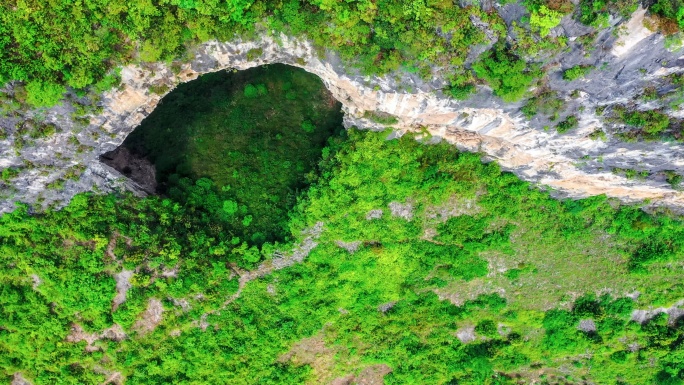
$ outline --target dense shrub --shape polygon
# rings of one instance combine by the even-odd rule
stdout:
[[[453,85],[445,89],[445,93],[450,96],[456,99],[460,100],[464,100],[468,98],[472,94],[476,91],[475,85],[469,84],[465,84],[463,85]]]
[[[386,133],[349,130],[347,141],[332,140],[320,159],[321,174],[300,199],[288,219],[293,242],[252,246],[240,234],[253,229],[257,219],[243,213],[239,200],[220,196],[237,188],[223,189],[207,178],[177,180],[174,199],[152,196],[142,199],[127,195],[77,195],[64,210],[35,213],[24,205],[0,217],[0,380],[9,383],[17,370],[37,385],[60,383],[104,383],[110,377],[101,370],[126,373],[128,382],[144,384],[191,383],[286,384],[321,383],[367,369],[369,363],[384,363],[393,370],[383,380],[400,384],[493,383],[533,370],[546,373],[567,372],[567,377],[595,383],[661,383],[681,377],[682,325],[661,314],[642,324],[630,321],[632,310],[669,305],[683,297],[678,271],[671,268],[681,262],[684,239],[684,222],[667,215],[652,216],[634,206],[613,207],[605,197],[559,201],[473,154],[459,152],[450,144],[422,145],[409,135],[389,141]],[[93,341],[96,352],[85,351],[86,342],[73,343],[66,340],[74,322],[96,336],[117,322],[129,335],[123,341]],[[164,311],[160,325],[146,336],[131,329],[151,298],[161,298]],[[125,304],[112,311],[116,283],[111,276],[123,268],[135,270]],[[312,346],[331,363],[327,379],[296,355]],[[480,338],[465,344],[456,339],[460,328],[471,324]],[[619,295],[635,288],[642,292],[637,302]],[[591,283],[593,270],[609,264],[607,273]],[[579,330],[581,320],[595,323],[594,333]],[[297,255],[297,262],[283,267],[282,255]],[[501,266],[517,266],[510,283]],[[270,262],[255,270],[263,258],[283,268],[269,271]],[[341,241],[358,243],[352,253]],[[595,295],[606,287],[615,288],[610,294]],[[304,257],[301,245],[314,247]],[[504,292],[495,282],[510,286]],[[254,200],[265,200],[260,190]],[[403,212],[392,212],[399,202]]]
[[[628,18],[637,8],[638,4],[638,0],[581,0],[579,6],[580,11],[579,18],[582,23],[598,28],[607,27],[610,14],[614,14],[623,18]]]
[[[629,125],[643,129],[643,131],[649,134],[657,134],[668,128],[670,121],[667,115],[658,111],[652,110],[650,111],[635,111],[625,115],[625,123]]]
[[[512,54],[510,50],[500,43],[481,56],[480,60],[473,64],[473,69],[478,77],[487,81],[494,91],[494,94],[500,97],[505,101],[509,102],[521,99],[532,84],[541,74],[534,66],[530,66],[521,59]]]
[[[391,125],[395,124],[399,121],[397,117],[393,115],[385,113],[373,111],[365,111],[363,117],[372,121],[372,122],[379,123],[385,125]]]
[[[540,113],[547,115],[551,120],[555,120],[558,118],[558,114],[562,111],[565,106],[565,102],[562,98],[558,97],[558,93],[554,91],[543,91],[536,96],[528,100],[521,110],[525,116],[529,119]]]
[[[594,66],[584,65],[578,65],[571,68],[567,69],[563,72],[563,79],[570,81],[576,80],[584,77],[590,72],[594,69]]]
[[[556,128],[558,133],[564,133],[577,127],[578,125],[578,120],[576,116],[572,115],[570,115],[564,120],[559,123],[558,124]]]
[[[413,68],[428,78],[434,65],[442,66],[455,75],[466,73],[463,67],[468,51],[475,45],[485,42],[487,36],[472,21],[473,16],[479,18],[501,33],[506,29],[501,17],[484,12],[476,7],[460,7],[450,2],[440,1],[427,3],[384,0],[379,4],[371,3],[290,0],[282,2],[268,0],[217,2],[186,0],[129,2],[121,0],[86,0],[78,3],[30,0],[0,4],[0,85],[10,80],[30,81],[81,88],[100,83],[113,67],[135,61],[146,62],[178,58],[189,45],[214,39],[226,42],[238,36],[252,38],[257,28],[308,37],[319,48],[336,50],[347,61],[359,67],[366,74],[386,73],[402,66]],[[254,48],[245,53],[248,60],[255,60],[263,54],[262,48]],[[42,106],[57,99],[48,98],[36,101]]]
[[[549,34],[550,30],[555,27],[558,26],[563,16],[564,15],[560,12],[552,10],[547,7],[543,5],[539,9],[532,12],[530,18],[530,25],[533,30],[538,31],[541,36],[543,37]]]
[[[25,101],[34,107],[49,107],[58,103],[66,91],[65,87],[57,84],[43,82],[38,80],[34,80],[26,84],[26,89],[27,95]]]
[[[657,110],[639,111],[630,111],[623,107],[619,107],[615,109],[618,119],[625,124],[639,129],[649,135],[656,135],[666,130],[670,124],[670,119],[668,115]]]
[[[672,187],[673,188],[679,188],[682,182],[683,176],[674,171],[670,170],[666,171],[665,172],[666,176],[666,180]]]

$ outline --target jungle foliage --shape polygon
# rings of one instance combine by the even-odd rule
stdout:
[[[425,134],[387,140],[388,132],[339,131],[339,106],[323,94],[321,84],[279,65],[244,75],[213,74],[177,87],[126,144],[155,162],[164,195],[139,198],[126,194],[78,194],[65,209],[39,212],[24,204],[0,217],[0,383],[19,373],[36,385],[103,383],[117,372],[131,384],[286,384],[325,383],[385,363],[392,371],[383,377],[386,384],[475,384],[560,383],[677,384],[684,383],[684,327],[681,319],[661,313],[649,318],[634,310],[671,306],[684,298],[681,276],[684,257],[684,221],[665,210],[652,214],[602,197],[562,201],[473,154],[462,153],[447,143],[432,144]],[[530,22],[510,25],[516,38],[504,44],[509,28],[497,13],[474,5],[458,6],[451,1],[193,0],[87,0],[75,1],[11,0],[0,3],[0,83],[18,79],[17,96],[35,108],[55,105],[67,89],[103,91],[117,84],[116,65],[178,59],[201,41],[251,37],[270,31],[306,36],[320,48],[331,48],[366,74],[387,73],[400,68],[428,78],[436,67],[446,68],[450,95],[464,99],[485,81],[503,101],[519,100],[543,73],[534,59],[542,49],[561,49],[563,42],[547,35],[574,6],[568,1],[525,0]],[[601,28],[612,14],[626,17],[638,4],[632,0],[581,0],[574,15],[586,24]],[[625,111],[619,119],[647,135],[661,134],[671,124],[660,111]],[[525,115],[541,113],[558,120],[562,100],[555,94],[542,92],[526,104]],[[160,300],[164,311],[152,332],[138,326],[151,298]],[[114,308],[118,273],[132,272],[125,302]],[[681,28],[679,11],[658,0],[651,10]],[[487,31],[501,41],[465,66],[471,48],[488,42]],[[25,127],[28,138],[51,136],[54,126]],[[575,128],[579,120],[571,115],[557,125],[559,133]],[[94,341],[69,342],[78,326]],[[120,341],[103,331],[118,324],[126,334]],[[367,115],[369,119],[392,125],[396,117]],[[298,345],[307,344],[315,359],[297,353]],[[20,173],[9,167],[0,176],[6,182]],[[575,80],[586,73],[572,68],[568,75]],[[677,174],[667,174],[671,184],[681,183]],[[262,54],[258,49],[245,53],[255,58]]]
[[[252,38],[260,34],[284,33],[308,38],[322,51],[330,49],[338,53],[347,62],[359,68],[364,75],[385,74],[400,69],[431,79],[436,71],[450,82],[445,93],[459,99],[467,98],[474,90],[479,78],[490,83],[499,96],[511,101],[521,97],[523,87],[528,86],[533,78],[526,62],[536,61],[542,52],[554,52],[566,45],[567,39],[548,37],[550,30],[558,25],[562,17],[571,14],[582,22],[597,28],[607,27],[610,14],[626,18],[636,9],[638,0],[581,0],[577,8],[568,0],[524,0],[530,14],[507,25],[494,9],[472,3],[463,7],[451,1],[393,0],[344,2],[325,0],[232,0],[228,2],[187,0],[150,0],[135,2],[120,0],[48,1],[42,0],[12,1],[0,3],[0,85],[12,80],[23,82],[26,103],[34,107],[49,107],[58,102],[68,87],[83,95],[88,88],[97,92],[116,86],[115,68],[123,64],[168,61],[181,58],[199,43],[213,39],[228,41],[237,37]],[[520,58],[506,61],[512,66],[502,78],[488,62],[502,57],[500,49],[486,54],[472,72],[467,60],[472,48],[503,40],[508,36],[512,38],[509,43]],[[681,30],[684,17],[680,0],[657,0],[650,10],[662,20],[658,24],[667,34]],[[246,54],[253,59],[261,55],[257,49]],[[515,84],[504,84],[508,78],[521,79]]]
[[[17,371],[36,384],[104,382],[111,373],[118,372],[132,384],[229,383],[293,384],[325,382],[382,363],[393,369],[385,378],[387,384],[422,383],[511,384],[539,379],[548,383],[679,383],[684,379],[681,323],[662,314],[641,324],[631,319],[632,310],[672,304],[684,296],[680,275],[684,243],[684,222],[667,214],[650,215],[633,206],[618,206],[603,197],[580,200],[558,200],[471,154],[461,153],[449,144],[423,145],[409,135],[388,142],[386,134],[349,130],[347,140],[334,140],[322,153],[317,181],[301,196],[288,221],[293,243],[251,246],[229,232],[232,225],[217,222],[213,206],[200,203],[211,198],[209,180],[197,179],[193,198],[184,202],[161,197],[135,198],[128,195],[78,195],[66,209],[38,214],[23,205],[0,219],[0,380],[7,381]],[[262,262],[271,263],[308,237],[318,222],[323,222],[315,247],[303,261],[246,283],[234,302],[223,303],[238,291],[238,276]],[[101,337],[85,352],[86,342],[66,342],[74,323],[97,335],[116,322],[128,335],[120,342]],[[150,298],[161,299],[164,309],[161,324],[152,332],[144,333],[134,327]],[[125,268],[134,272],[126,301],[113,312],[112,305],[116,285],[112,275]],[[323,361],[311,361],[297,355],[297,346],[313,339],[321,342],[310,346]],[[455,335],[471,329],[475,339],[465,344]],[[643,294],[634,300],[624,295],[635,289]]]
[[[505,27],[499,17],[472,6],[462,8],[449,1],[424,2],[420,1],[405,2],[393,0],[352,2],[287,0],[275,2],[268,0],[223,2],[184,0],[151,0],[142,2],[91,0],[76,2],[30,0],[3,2],[0,7],[0,85],[12,79],[30,84],[28,102],[35,106],[51,105],[56,102],[55,97],[67,86],[77,89],[108,83],[107,75],[114,66],[138,61],[149,62],[178,58],[193,44],[213,39],[227,41],[238,36],[253,37],[257,30],[281,32],[308,37],[319,47],[336,50],[346,60],[356,64],[367,74],[385,73],[403,66],[428,75],[434,65],[450,67],[454,76],[467,80],[468,76],[462,65],[471,46],[485,42],[485,33],[470,21],[474,16],[500,30]]]

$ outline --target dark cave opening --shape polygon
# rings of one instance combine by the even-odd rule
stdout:
[[[213,210],[241,236],[256,244],[284,240],[289,212],[297,202],[297,198],[317,177],[321,155],[330,140],[342,140],[343,134],[341,104],[332,96],[318,77],[301,69],[285,65],[276,64],[235,72],[223,71],[204,75],[193,81],[181,85],[163,98],[155,110],[130,134],[119,148],[101,156],[101,161],[136,182],[149,193],[162,195],[176,201],[201,200],[208,210]],[[197,191],[202,189],[209,191],[198,195]]]

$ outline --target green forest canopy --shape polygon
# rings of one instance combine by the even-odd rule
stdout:
[[[388,141],[386,134],[350,130],[331,140],[320,161],[320,177],[299,201],[288,222],[293,239],[289,244],[264,244],[260,249],[230,235],[230,226],[214,221],[200,201],[150,197],[78,195],[65,210],[34,214],[25,205],[0,218],[0,378],[7,382],[16,371],[36,384],[104,382],[114,372],[137,384],[271,383],[276,384],[322,383],[384,364],[392,370],[383,378],[386,384],[424,383],[445,384],[573,383],[676,384],[684,379],[681,323],[662,314],[642,324],[630,319],[633,310],[673,304],[684,296],[681,277],[684,222],[667,215],[651,216],[632,206],[616,207],[604,197],[573,201],[553,199],[491,163],[483,165],[476,154],[460,153],[449,144],[423,145],[410,136]],[[114,275],[124,269],[134,271],[126,301],[113,312]],[[137,325],[152,298],[159,299],[164,310],[159,324],[152,332]],[[296,243],[314,246],[303,261],[278,271],[267,267],[298,249]],[[66,341],[75,323],[98,339],[91,343]],[[261,263],[267,273],[240,286],[238,276]],[[195,196],[211,197],[217,186],[199,182],[189,187]],[[128,335],[120,341],[98,335],[116,323]],[[316,349],[319,360],[307,359],[301,349]]]
[[[325,383],[386,365],[385,383],[483,384],[548,383],[680,384],[684,382],[684,327],[681,320],[661,313],[637,323],[633,310],[672,306],[684,297],[682,282],[684,222],[667,212],[654,215],[598,197],[576,201],[555,199],[473,154],[461,153],[448,144],[423,145],[410,136],[386,141],[387,133],[319,131],[316,118],[292,114],[300,129],[287,143],[308,135],[317,142],[300,173],[286,180],[309,190],[287,194],[290,201],[275,216],[267,197],[248,189],[255,183],[229,184],[218,171],[198,162],[173,182],[173,166],[164,177],[177,187],[176,194],[139,199],[127,194],[77,195],[64,210],[36,213],[25,204],[0,218],[0,381],[8,383],[17,372],[35,384],[103,383],[117,374],[134,384],[186,383],[284,384]],[[89,0],[73,1],[9,0],[0,4],[0,82],[21,81],[16,97],[34,107],[55,105],[67,89],[100,92],[117,83],[115,67],[127,63],[175,59],[201,41],[254,37],[269,30],[309,38],[320,48],[331,48],[366,74],[385,73],[401,68],[428,77],[435,68],[445,69],[453,97],[465,97],[484,81],[504,100],[520,99],[540,76],[541,51],[561,49],[564,41],[546,34],[568,13],[587,25],[603,29],[611,14],[626,17],[636,8],[636,0],[581,0],[577,7],[566,1],[525,0],[530,22],[514,27],[516,39],[490,48],[469,69],[463,65],[471,47],[487,42],[487,35],[473,20],[484,22],[500,39],[510,32],[496,11],[444,1],[301,1]],[[684,28],[681,1],[657,0],[651,8],[665,34]],[[245,103],[289,94],[286,89],[256,82],[239,86]],[[124,303],[112,306],[121,272],[132,274]],[[139,323],[156,300],[163,310],[156,326]],[[246,214],[231,194],[264,211]],[[258,229],[272,226],[287,236],[257,236]],[[222,125],[200,126],[208,136]],[[90,341],[77,341],[79,327]],[[315,351],[316,360],[306,356],[307,349]]]
[[[238,36],[251,37],[270,31],[308,38],[320,48],[332,49],[367,74],[385,73],[401,68],[429,78],[436,67],[452,82],[448,92],[457,97],[465,97],[480,79],[486,80],[500,97],[516,99],[522,95],[516,88],[511,95],[506,89],[498,89],[491,77],[473,73],[463,66],[472,47],[488,43],[487,32],[501,40],[508,35],[516,37],[507,48],[507,55],[515,63],[522,57],[532,60],[542,51],[556,51],[565,45],[564,40],[547,36],[548,30],[558,24],[561,16],[571,14],[582,22],[597,28],[605,28],[610,14],[626,17],[636,9],[637,0],[582,0],[578,7],[565,0],[523,0],[531,16],[523,28],[506,25],[495,9],[471,5],[462,7],[446,0],[372,1],[288,0],[284,1],[256,0],[203,1],[199,0],[84,0],[80,1],[11,0],[0,3],[0,85],[13,80],[26,83],[26,101],[34,106],[49,106],[57,103],[67,86],[79,90],[91,87],[98,92],[115,84],[113,68],[131,62],[150,62],[175,59],[194,44],[214,39],[228,41]],[[659,17],[664,33],[674,33],[684,28],[684,14],[679,0],[657,0],[650,10]],[[515,65],[516,69],[528,73],[528,69]]]

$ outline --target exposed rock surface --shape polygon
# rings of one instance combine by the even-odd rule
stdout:
[[[119,306],[125,302],[127,296],[127,292],[132,286],[130,281],[134,274],[134,271],[124,269],[119,272],[115,274],[114,277],[116,284],[116,294],[112,302],[112,311],[116,311]]]
[[[90,352],[96,351],[100,349],[92,344],[98,340],[99,340],[99,335],[96,333],[88,333],[78,324],[73,324],[71,327],[70,334],[66,337],[66,341],[72,343],[77,343],[85,340],[86,344],[85,351]]]
[[[362,370],[356,378],[355,383],[359,385],[384,385],[384,376],[392,372],[392,368],[385,364],[379,364],[370,366]]]
[[[475,334],[474,326],[468,326],[462,328],[457,331],[456,336],[462,343],[468,343],[473,341],[477,338]]]
[[[674,324],[684,316],[684,300],[681,300],[669,307],[663,307],[647,309],[637,309],[632,312],[630,320],[643,324],[649,321],[661,313],[667,314],[668,322],[671,326]]]
[[[18,372],[13,375],[13,379],[12,380],[11,385],[32,385],[32,383],[25,379],[21,373],[19,372]]]
[[[618,38],[608,31],[599,32],[593,45],[598,48],[586,56],[575,44],[555,58],[545,86],[560,93],[569,107],[579,117],[579,128],[562,135],[542,129],[549,121],[539,116],[529,121],[520,113],[520,103],[504,104],[485,87],[467,101],[457,101],[444,97],[439,90],[445,85],[444,80],[420,81],[412,73],[383,77],[364,77],[355,74],[332,54],[319,55],[309,42],[281,36],[263,36],[259,41],[209,42],[197,47],[191,61],[173,66],[162,63],[122,68],[122,86],[103,95],[102,112],[91,116],[88,126],[77,127],[70,114],[74,109],[66,103],[41,114],[58,129],[55,135],[20,149],[13,148],[17,118],[0,119],[0,127],[8,127],[8,139],[0,141],[0,168],[19,167],[20,172],[0,193],[0,212],[11,210],[16,199],[27,202],[64,203],[79,191],[129,189],[143,194],[148,189],[138,185],[98,160],[101,155],[115,149],[125,138],[155,107],[163,96],[149,91],[168,89],[208,72],[247,68],[272,63],[283,63],[300,67],[320,77],[326,86],[343,105],[345,126],[378,129],[384,126],[362,117],[367,110],[392,115],[399,120],[394,126],[397,135],[424,127],[435,138],[441,138],[461,148],[486,154],[486,159],[495,160],[524,179],[549,186],[560,195],[579,197],[604,194],[626,201],[650,200],[655,204],[684,209],[684,193],[672,189],[664,180],[663,171],[670,170],[684,175],[684,148],[681,144],[657,142],[625,143],[609,135],[606,141],[592,139],[588,136],[604,125],[594,111],[595,107],[628,103],[647,86],[669,74],[684,71],[684,57],[665,50],[662,35],[650,32],[642,28],[643,11],[639,10],[627,25],[628,33]],[[592,30],[566,17],[552,34],[567,36],[570,42]],[[585,79],[569,82],[562,79],[562,70],[580,64],[597,66]],[[645,180],[632,180],[609,172],[614,167],[647,170],[652,176]],[[49,184],[64,177],[66,170],[80,165],[86,167],[77,180],[68,180],[63,188],[45,188]],[[246,52],[258,48],[264,51],[260,57],[250,61]],[[501,11],[515,19],[517,10],[506,8]],[[575,89],[580,96],[574,99],[567,96]],[[670,111],[671,116],[684,114],[680,111]]]
[[[366,220],[371,220],[378,219],[382,218],[383,212],[383,211],[379,209],[369,211],[366,215]]]
[[[344,249],[351,254],[352,254],[358,250],[361,244],[361,242],[359,241],[347,242],[339,240],[338,240],[334,242],[340,248]]]
[[[33,290],[37,290],[39,286],[40,286],[42,282],[41,278],[37,275],[36,274],[32,274],[31,276],[32,282],[32,286]]]
[[[162,320],[163,311],[164,311],[162,304],[160,300],[154,298],[150,298],[148,304],[147,308],[140,316],[138,320],[133,326],[132,329],[137,332],[141,335],[147,334],[153,331]]]
[[[127,336],[123,329],[119,324],[115,324],[99,333],[89,333],[84,330],[81,325],[75,323],[71,325],[69,336],[66,337],[66,341],[72,343],[77,343],[82,341],[86,342],[85,352],[93,352],[101,349],[99,347],[94,345],[95,342],[104,339],[119,342],[127,338]]]
[[[579,321],[578,330],[585,332],[590,333],[596,332],[597,328],[596,324],[595,324],[594,320],[590,319],[584,319]]]
[[[122,327],[118,324],[113,324],[111,327],[104,330],[103,331],[100,336],[102,339],[106,339],[118,342],[124,340],[127,336]]]
[[[411,203],[407,203],[403,204],[398,202],[390,202],[388,206],[390,210],[392,216],[402,218],[409,221],[413,218],[413,206]]]

